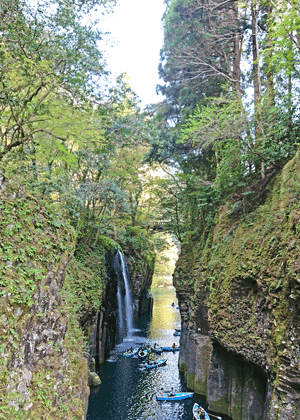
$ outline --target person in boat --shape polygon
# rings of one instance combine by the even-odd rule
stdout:
[[[169,393],[169,397],[175,396],[175,392],[173,387],[172,387],[170,392]]]
[[[133,351],[133,347],[131,347],[130,350],[131,354]]]
[[[158,363],[155,359],[154,364],[155,365],[156,365],[157,367]]]
[[[174,342],[172,345],[173,350],[175,347],[176,349],[176,344]]]
[[[160,396],[164,396],[164,390],[163,386],[160,390],[159,394]]]
[[[197,414],[198,414],[200,419],[204,419],[206,418],[204,409],[201,407],[199,407],[198,411],[197,409]]]

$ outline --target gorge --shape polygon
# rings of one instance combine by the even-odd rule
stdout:
[[[268,194],[248,221],[229,218],[228,207],[221,208],[210,238],[191,238],[182,247],[174,275],[174,284],[180,307],[182,327],[180,342],[179,368],[183,372],[188,389],[206,397],[210,410],[223,414],[234,420],[267,419],[297,419],[299,410],[299,272],[299,193],[300,159],[298,153],[273,180],[268,186]],[[72,395],[72,405],[66,402],[76,418],[84,418],[88,402],[88,365],[94,357],[97,367],[105,361],[117,341],[116,330],[120,308],[126,312],[126,302],[118,302],[117,295],[124,295],[124,262],[121,252],[98,247],[94,254],[83,246],[84,254],[77,252],[72,258],[72,238],[62,225],[57,227],[52,222],[54,216],[30,198],[18,184],[1,180],[1,203],[12,210],[8,216],[13,223],[5,222],[6,213],[2,213],[2,224],[10,231],[16,231],[13,248],[2,246],[2,250],[13,249],[19,255],[21,232],[30,232],[30,242],[21,246],[27,250],[26,262],[16,265],[13,252],[2,254],[2,268],[15,279],[32,258],[29,249],[40,244],[39,252],[41,265],[34,268],[48,272],[32,294],[22,294],[22,300],[28,299],[30,307],[28,312],[17,292],[2,294],[1,301],[2,371],[1,394],[6,396],[9,406],[27,414],[28,419],[37,413],[43,418],[43,404],[36,404],[35,396],[45,369],[54,393],[37,391],[55,407],[57,396]],[[63,290],[80,287],[82,295],[82,275],[90,275],[87,268],[102,263],[101,276],[109,276],[102,286],[94,285],[97,294],[102,289],[100,306],[81,309],[79,322],[89,340],[89,355],[86,360],[80,347],[81,333],[74,321]],[[143,270],[138,272],[131,267],[133,297],[131,303],[135,318],[152,310],[152,299],[149,293],[153,269],[144,263]],[[43,235],[29,216],[32,208],[36,209],[36,220],[45,227]],[[127,318],[127,333],[132,327],[132,321]],[[43,247],[43,243],[51,245],[53,250]],[[53,241],[58,231],[60,240]],[[8,236],[11,245],[12,236]]]
[[[192,238],[182,249],[174,276],[174,283],[179,301],[182,321],[182,333],[179,366],[185,375],[188,386],[206,397],[210,408],[238,420],[259,419],[298,419],[300,414],[299,397],[299,368],[300,356],[299,341],[300,267],[299,252],[300,216],[299,207],[300,157],[298,152],[296,157],[288,163],[280,174],[269,184],[267,197],[248,218],[241,223],[239,219],[231,217],[228,204],[221,209],[209,238]]]
[[[179,387],[191,390],[207,404],[210,411],[231,420],[300,420],[300,26],[299,2],[290,0],[225,1],[221,0],[162,0],[165,10],[162,17],[163,39],[158,70],[161,81],[156,90],[162,97],[160,102],[142,107],[138,93],[133,91],[127,74],[111,75],[107,66],[109,38],[100,23],[117,5],[117,0],[0,0],[0,419],[25,420],[86,420],[90,393],[103,386],[98,375],[122,343],[139,335],[134,326],[147,318],[153,308],[152,285],[164,292],[172,277],[180,312],[172,313],[171,328],[164,328],[163,321],[156,317],[156,338],[163,329],[169,341],[179,315],[181,320],[180,351],[172,360],[172,371]],[[141,396],[148,400],[151,416],[157,420],[151,395],[144,395],[142,380],[138,388]],[[148,318],[141,334],[152,345],[151,324]],[[141,368],[141,378],[149,379],[136,361],[125,366],[132,372]],[[177,261],[171,271],[169,251],[173,246]],[[157,388],[160,376],[148,375]],[[124,381],[136,377],[121,374]],[[140,59],[140,51],[134,51],[135,58]],[[150,83],[142,73],[143,84]]]

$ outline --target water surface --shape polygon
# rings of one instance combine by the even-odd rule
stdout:
[[[152,317],[144,315],[134,326],[133,334],[127,338],[112,351],[110,357],[100,368],[99,373],[102,383],[99,387],[93,388],[91,392],[87,420],[139,420],[143,419],[154,420],[192,420],[192,405],[196,402],[207,408],[204,400],[197,396],[181,402],[162,402],[156,401],[156,392],[163,388],[167,391],[174,387],[175,391],[181,392],[188,391],[184,383],[184,379],[178,369],[178,352],[164,353],[160,356],[150,355],[152,360],[163,358],[167,359],[166,366],[150,370],[144,367],[143,361],[137,356],[126,358],[121,355],[126,349],[143,345],[148,346],[158,343],[164,345],[179,344],[179,337],[172,336],[176,328],[180,328],[180,316],[175,295],[174,288],[153,289],[154,304]],[[171,306],[174,301],[175,307]]]

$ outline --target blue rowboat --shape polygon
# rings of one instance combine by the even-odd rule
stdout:
[[[178,351],[180,347],[178,346],[173,347],[171,346],[163,346],[161,347],[162,351]]]
[[[126,357],[130,357],[138,353],[139,349],[140,348],[135,348],[131,351],[130,349],[123,353],[123,356]]]
[[[173,334],[173,336],[180,336],[181,332],[177,331],[176,330]]]
[[[162,360],[158,360],[158,361],[145,364],[145,368],[146,367],[149,369],[160,367],[165,365],[167,361],[167,359],[160,359]]]
[[[200,404],[195,403],[193,407],[193,416],[195,420],[199,420],[203,418],[203,419],[208,420],[210,420],[210,418],[206,411],[200,406],[198,405]],[[202,417],[200,417],[201,409],[203,412]]]
[[[181,392],[179,393],[175,393],[175,395],[171,395],[168,393],[158,394],[155,398],[159,401],[179,401],[193,397],[194,393],[192,392]]]
[[[160,347],[156,347],[152,346],[151,348],[152,352],[153,352],[157,354],[161,354],[162,352],[162,348]]]

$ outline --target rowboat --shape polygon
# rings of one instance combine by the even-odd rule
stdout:
[[[160,347],[156,347],[152,346],[151,348],[152,352],[156,353],[157,354],[161,354],[162,350],[162,348]]]
[[[178,351],[180,347],[178,346],[172,347],[174,346],[163,346],[161,347],[162,351]]]
[[[145,363],[145,367],[147,367],[149,369],[160,367],[165,365],[167,361],[167,359],[162,359],[154,362],[150,362],[146,364]]]
[[[181,332],[180,334],[180,331],[175,331],[173,334],[173,336],[180,336]]]
[[[210,420],[210,418],[206,411],[200,406],[198,405],[200,404],[195,403],[193,407],[193,415],[194,419],[198,420],[202,419],[202,418],[206,420]],[[201,409],[203,412],[202,417],[200,417]],[[203,416],[204,414],[204,418]]]
[[[148,353],[149,352],[145,349],[141,349],[140,351],[139,349],[138,355],[141,359],[145,359],[147,357]]]
[[[175,393],[175,395],[171,395],[168,393],[158,394],[155,398],[159,401],[179,401],[193,397],[194,393],[192,392],[181,392],[179,393]]]
[[[139,349],[140,348],[133,348],[135,349],[131,350],[130,349],[123,353],[123,356],[126,357],[130,357],[138,353]]]

